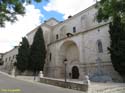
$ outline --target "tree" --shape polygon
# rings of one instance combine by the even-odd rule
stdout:
[[[34,71],[35,74],[41,70],[43,71],[45,61],[46,53],[45,42],[44,41],[43,32],[41,28],[42,27],[39,27],[34,37],[34,40],[32,46],[31,44],[30,55],[30,68],[31,66],[30,70]]]
[[[121,76],[122,76],[124,80],[125,78],[125,68],[124,70],[125,66],[125,1],[123,0],[102,0],[99,2],[97,2],[98,13],[97,16],[98,21],[101,22],[103,20],[105,21],[110,20],[109,30],[110,36],[111,41],[110,46],[108,49],[111,55],[111,59],[113,66],[114,67],[116,71],[118,71]]]
[[[125,78],[125,68],[124,70],[125,66],[125,30],[122,29],[124,28],[120,22],[120,18],[115,18],[117,19],[113,22],[115,23],[110,23],[110,27],[108,28],[110,28],[109,32],[110,34],[111,44],[109,48],[108,48],[110,52],[111,56],[112,63],[116,71],[120,72],[119,73],[123,78],[124,80]]]
[[[17,64],[16,65],[19,71],[20,70],[22,72],[26,70],[27,70],[29,64],[28,60],[29,62],[29,44],[27,39],[26,38],[25,36],[23,39],[22,37],[22,41],[21,46],[19,46],[17,58]]]
[[[111,19],[113,23],[113,21],[114,21],[116,17],[120,17],[121,20],[120,21],[121,23],[125,23],[125,1],[123,0],[101,0],[99,3],[97,0],[97,5],[96,3],[98,10],[97,18],[100,23],[102,20],[108,21],[107,20]]]
[[[4,27],[5,25],[5,21],[11,22],[15,22],[17,19],[16,15],[24,15],[25,13],[25,6],[24,8],[23,3],[27,3],[30,4],[32,0],[0,0],[0,27]],[[41,0],[35,0],[33,1],[39,2],[43,1]]]

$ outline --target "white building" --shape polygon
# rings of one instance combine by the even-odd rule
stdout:
[[[2,67],[4,71],[10,74],[12,74],[12,71],[14,67],[14,63],[16,63],[16,56],[18,53],[18,48],[20,47],[16,46],[14,48],[7,52],[3,54],[3,63],[4,61],[3,67]]]
[[[67,78],[78,79],[82,80],[85,78],[85,74],[89,76],[91,80],[99,81],[100,80],[106,81],[115,80],[120,80],[118,73],[114,70],[110,59],[110,55],[107,49],[110,45],[110,39],[108,31],[109,29],[108,22],[106,22],[98,23],[95,18],[96,16],[97,10],[94,5],[90,7],[73,16],[62,22],[60,22],[53,18],[43,23],[41,26],[44,32],[44,37],[46,45],[47,54],[46,63],[44,69],[44,76],[48,77],[59,78],[64,78],[65,74],[65,65],[66,67],[66,74]],[[35,33],[37,30],[37,28],[27,34],[28,42],[29,40],[30,45],[32,44]]]
[[[3,53],[0,53],[0,65],[3,65],[3,59],[2,61],[3,55]]]

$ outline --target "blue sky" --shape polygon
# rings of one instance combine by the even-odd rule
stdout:
[[[14,47],[14,46],[18,46],[22,39],[22,37],[26,36],[27,32],[28,33],[41,24],[41,22],[45,22],[44,21],[49,19],[49,18],[53,17],[60,21],[62,21],[68,18],[69,15],[73,16],[74,15],[90,6],[95,3],[95,0],[49,0],[48,2],[44,0],[41,1],[43,2],[39,3],[34,2],[30,5],[28,5],[24,4],[25,8],[26,8],[26,12],[25,16],[23,16],[17,15],[18,21],[13,24],[6,22],[6,27],[4,28],[0,28],[0,53],[4,53],[8,51]]]
[[[44,18],[41,18],[41,20],[42,22],[49,19],[53,17],[60,21],[61,21],[65,20],[63,18],[64,15],[55,11],[47,11],[42,7],[45,6],[50,2],[46,0],[44,0],[40,3],[38,3],[33,1],[33,3],[38,10],[39,8],[41,12],[44,16]]]

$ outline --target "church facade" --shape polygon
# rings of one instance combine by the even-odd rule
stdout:
[[[56,19],[52,18],[46,21],[42,24],[40,25],[44,32],[44,36],[46,47],[47,52],[46,61],[44,68],[44,76],[46,77],[59,78],[64,78],[66,73],[66,77],[72,79],[76,79],[83,80],[87,74],[91,80],[100,80],[98,79],[104,80],[102,79],[111,80],[119,80],[121,79],[117,72],[114,70],[111,61],[109,52],[107,49],[110,45],[110,38],[108,30],[109,30],[109,22],[104,22],[98,23],[96,20],[97,8],[96,10],[94,5],[90,7],[73,16],[71,16],[66,20],[62,22],[57,21]],[[28,42],[29,40],[30,45],[32,44],[34,35],[37,30],[37,28],[27,34]]]

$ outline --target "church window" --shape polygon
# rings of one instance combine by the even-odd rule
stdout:
[[[67,26],[65,25],[61,27],[60,30],[60,38],[64,38],[67,30]]]
[[[81,26],[84,27],[86,26],[86,15],[83,15],[81,18]]]
[[[52,54],[50,52],[49,60],[51,61]]]
[[[99,12],[97,12],[93,14],[93,22],[98,23],[100,22],[97,22],[97,18],[96,17],[98,13]]]
[[[77,32],[76,31],[76,27],[73,27],[73,33]]]
[[[60,29],[61,32],[66,30],[66,26],[62,26]]]
[[[11,59],[11,57],[9,57],[9,62]]]
[[[103,52],[103,48],[101,40],[97,40],[98,52],[101,53]]]
[[[15,55],[13,55],[13,60],[15,57]]]
[[[100,32],[100,29],[98,29],[98,32]]]
[[[7,62],[7,58],[6,57],[5,62]]]
[[[57,33],[56,35],[56,39],[60,38],[59,37]]]

